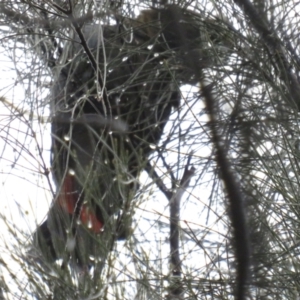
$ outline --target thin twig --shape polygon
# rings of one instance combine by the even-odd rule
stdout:
[[[162,193],[165,195],[168,200],[169,200],[172,198],[173,194],[173,192],[168,189],[161,178],[157,173],[154,168],[155,167],[152,167],[149,161],[148,161],[145,168],[146,171],[153,180]]]
[[[291,64],[288,59],[283,44],[276,33],[267,22],[267,18],[260,14],[249,0],[233,0],[244,12],[249,19],[251,23],[256,30],[260,35],[270,53],[270,57],[272,62],[276,69],[278,69],[280,75],[280,79],[284,82],[287,88],[289,89],[293,102],[295,102],[291,104],[296,104],[299,112],[300,108],[300,90],[299,83],[296,77],[291,68]]]
[[[69,20],[70,20],[73,27],[79,38],[80,42],[81,45],[88,58],[91,65],[94,70],[99,86],[99,87],[102,91],[102,99],[100,99],[100,101],[104,100],[104,109],[110,108],[110,105],[108,100],[107,97],[106,89],[102,79],[102,76],[99,69],[98,64],[91,50],[88,45],[83,33],[81,29],[83,23],[79,22],[78,18],[74,17],[72,7],[70,2],[70,6],[69,10],[64,9],[58,5],[54,4],[55,8],[63,13],[68,16]]]

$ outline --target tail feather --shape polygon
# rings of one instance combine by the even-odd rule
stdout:
[[[70,216],[74,216],[80,220],[82,224],[88,228],[91,232],[95,233],[99,233],[103,230],[104,222],[94,209],[90,207],[88,203],[81,203],[80,198],[80,193],[76,189],[75,176],[67,175],[64,180],[61,190],[57,200],[58,205],[62,208],[64,212],[68,213]]]
[[[47,218],[36,230],[33,236],[35,246],[37,246],[48,261],[54,261],[66,255],[68,253],[60,253],[61,245],[65,245],[62,250],[66,252],[70,251],[70,247],[68,247],[68,243],[67,228],[63,228],[61,224],[65,224],[67,220],[59,220],[59,218],[67,218],[70,222],[70,226],[72,229],[72,235],[76,236],[78,226],[82,226],[91,233],[96,234],[103,232],[104,223],[97,214],[95,210],[86,203],[82,203],[79,191],[75,189],[76,185],[75,176],[67,175],[64,180],[59,194],[50,211]],[[76,257],[77,248],[75,244],[73,253]]]

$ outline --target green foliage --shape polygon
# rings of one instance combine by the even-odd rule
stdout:
[[[164,5],[159,3],[109,2],[95,5],[93,1],[23,1],[7,1],[0,4],[0,24],[2,55],[14,63],[13,68],[17,75],[10,92],[3,87],[0,105],[5,115],[0,122],[1,154],[1,199],[7,199],[8,205],[2,204],[1,217],[3,230],[1,262],[1,299],[125,299],[233,299],[236,287],[236,242],[233,233],[229,194],[217,160],[211,129],[215,128],[220,137],[219,143],[227,155],[231,170],[242,193],[251,250],[251,269],[247,292],[249,299],[298,299],[300,287],[298,278],[299,194],[299,55],[298,4],[293,2],[246,2],[241,1],[179,2],[180,11],[172,8],[177,20],[163,10]],[[87,259],[95,260],[92,269],[76,270],[76,262],[61,268],[61,260],[54,263],[42,262],[38,252],[27,252],[36,224],[26,225],[31,222],[40,224],[48,208],[41,214],[36,209],[45,197],[51,202],[55,195],[55,189],[50,174],[49,141],[50,137],[48,108],[51,97],[48,92],[56,85],[63,89],[69,77],[60,82],[58,75],[63,68],[87,75],[80,77],[75,92],[80,91],[78,107],[90,97],[108,92],[127,93],[149,100],[150,106],[137,102],[129,110],[127,106],[120,114],[126,125],[133,126],[137,115],[139,126],[129,139],[137,138],[138,142],[132,147],[126,146],[126,138],[117,136],[108,144],[116,159],[108,164],[116,173],[105,178],[116,177],[112,191],[114,195],[123,194],[123,216],[130,228],[127,241],[115,242],[115,237],[108,233],[95,237],[86,228],[80,227],[76,239],[79,251]],[[90,46],[101,80],[94,84],[95,72],[85,73],[93,64],[74,29],[74,20],[80,25],[97,23],[113,26],[121,24],[111,38],[98,39],[103,43],[106,55]],[[178,256],[181,265],[170,265],[170,225],[174,218],[168,210],[177,200],[180,205],[180,223]],[[214,109],[214,122],[209,118],[200,84],[211,84]],[[36,192],[29,197],[29,205],[25,208],[26,196],[22,197],[27,186],[40,188],[44,194]],[[141,11],[154,8],[155,20],[151,23],[143,21]],[[155,94],[175,101],[169,107],[150,99]],[[97,185],[85,185],[92,195],[99,193],[98,187],[106,182]],[[170,91],[165,82],[170,82],[172,91],[180,92],[180,99],[166,94]],[[160,120],[150,128],[141,122],[147,118]],[[126,166],[132,158],[136,163],[137,169],[127,171]],[[166,115],[152,114],[154,105],[161,105],[159,112],[167,112]],[[95,132],[95,141],[107,141],[107,137]],[[135,72],[124,79],[119,76],[134,68]],[[84,182],[86,172],[75,171],[81,175],[79,182]],[[190,174],[188,186],[182,181],[186,174]],[[66,13],[72,3],[73,19]],[[134,178],[135,187],[123,185]],[[96,167],[91,174],[95,179],[100,171]],[[113,229],[116,219],[107,216]],[[66,239],[59,246],[65,254]],[[194,177],[189,172],[192,165],[196,171]],[[87,56],[77,57],[78,49]],[[3,83],[8,73],[1,72]],[[71,158],[75,160],[76,153],[71,153]],[[135,178],[140,173],[139,184]],[[23,193],[18,194],[19,184]],[[124,63],[125,56],[129,64]]]

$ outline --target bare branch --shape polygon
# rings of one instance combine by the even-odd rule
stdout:
[[[248,230],[247,221],[245,210],[244,196],[241,192],[240,185],[236,179],[230,164],[228,160],[218,132],[216,127],[217,123],[215,109],[214,107],[216,102],[211,93],[212,86],[201,83],[201,87],[202,91],[210,118],[210,125],[212,133],[212,141],[216,150],[216,158],[217,164],[220,170],[220,176],[224,183],[226,191],[228,195],[230,216],[232,224],[236,250],[237,264],[237,288],[236,299],[241,300],[246,299],[246,286],[248,283],[249,278],[250,256],[250,242]]]
[[[182,262],[180,256],[180,219],[180,206],[182,197],[188,186],[191,179],[194,175],[196,169],[193,167],[189,168],[190,158],[191,160],[191,155],[189,155],[188,161],[182,178],[179,186],[173,196],[170,200],[170,237],[171,267],[172,277],[171,282],[171,286],[169,287],[170,293],[169,298],[174,300],[174,296],[180,297],[178,299],[183,295],[184,289],[182,285]]]
[[[155,170],[155,168],[151,166],[150,162],[148,161],[146,166],[145,169],[149,175],[155,183],[160,190],[166,197],[169,201],[173,196],[173,192],[168,189],[165,185],[163,181],[160,176],[159,176]]]

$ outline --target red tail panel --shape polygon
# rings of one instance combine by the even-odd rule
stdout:
[[[78,203],[79,193],[75,190],[74,185],[74,177],[69,175],[67,175],[64,180],[60,193],[57,200],[62,209],[70,214],[74,214],[76,207]]]
[[[104,225],[97,217],[92,209],[85,204],[78,208],[79,202],[79,195],[78,191],[76,191],[75,187],[74,176],[67,175],[64,180],[62,188],[57,200],[58,203],[63,210],[71,215],[75,214],[75,211],[79,209],[80,213],[79,218],[84,226],[94,233],[100,233]]]
[[[80,214],[80,219],[83,224],[89,228],[89,230],[90,230],[95,233],[100,233],[104,225],[101,221],[99,221],[97,217],[93,211],[86,205],[84,204],[81,209]]]

